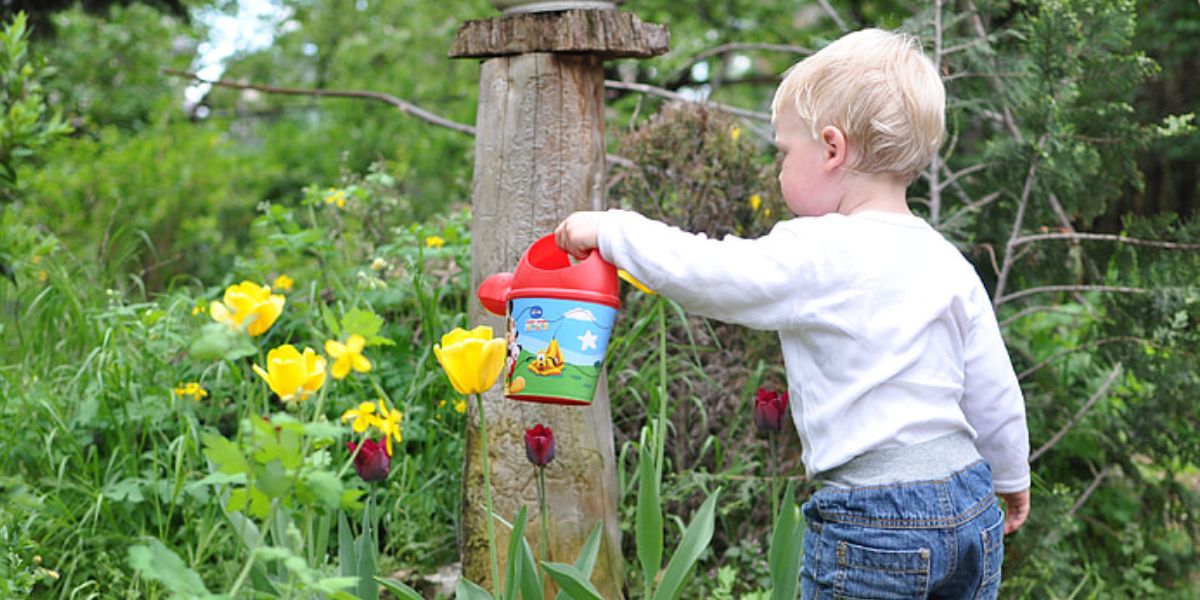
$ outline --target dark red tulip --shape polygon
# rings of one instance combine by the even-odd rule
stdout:
[[[553,431],[549,428],[539,423],[532,428],[525,431],[525,446],[528,460],[536,466],[543,467],[553,460],[556,455],[556,446]]]
[[[364,481],[369,482],[381,481],[388,476],[390,468],[390,458],[386,451],[386,446],[383,442],[372,440],[365,440],[354,459],[355,468],[358,474]],[[347,446],[351,452],[354,452],[357,446],[354,442],[347,442]]]
[[[756,425],[760,431],[782,431],[789,412],[789,394],[785,391],[781,393],[765,388],[760,388],[756,391],[754,413]]]

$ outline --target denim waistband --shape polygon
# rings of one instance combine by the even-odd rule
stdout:
[[[815,479],[823,484],[846,488],[872,486],[896,483],[943,479],[978,461],[981,457],[970,436],[965,432],[957,432],[931,440],[907,446],[873,450],[858,456],[844,464],[816,475]]]
[[[985,460],[980,460],[942,479],[850,488],[825,487],[814,493],[806,507],[806,516],[824,521],[882,528],[907,529],[922,529],[954,527],[973,518],[996,503],[990,467]]]

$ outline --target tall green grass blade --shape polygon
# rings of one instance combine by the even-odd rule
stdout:
[[[707,547],[714,533],[715,505],[720,492],[719,487],[706,500],[697,512],[686,529],[679,545],[669,562],[661,581],[653,596],[653,600],[675,600],[682,591],[683,584],[696,562]]]
[[[776,519],[769,552],[769,569],[772,581],[771,600],[795,600],[802,554],[804,523],[795,502],[793,483],[789,481],[785,491],[784,499]]]
[[[349,576],[356,575],[355,570],[358,562],[357,557],[357,551],[347,518],[344,511],[338,511],[338,546],[339,566],[340,574]]]
[[[357,547],[357,562],[355,575],[359,578],[357,589],[357,596],[362,600],[379,600],[379,587],[374,580],[377,568],[376,554],[377,550],[377,541],[372,519],[374,502],[369,498],[363,513],[362,528]]]
[[[542,562],[543,568],[572,600],[603,600],[603,598],[590,582],[588,577],[581,572],[574,566],[563,563]]]

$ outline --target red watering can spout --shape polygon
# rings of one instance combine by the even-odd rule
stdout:
[[[498,316],[505,316],[507,309],[507,300],[511,287],[514,275],[507,272],[492,275],[485,279],[478,289],[477,294],[481,303],[488,312]]]

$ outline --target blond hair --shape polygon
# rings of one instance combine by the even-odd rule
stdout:
[[[945,90],[936,68],[922,52],[919,42],[911,35],[877,29],[866,29],[845,35],[789,69],[776,92],[772,105],[773,119],[777,122],[782,110],[793,110],[811,129],[814,140],[825,126],[834,126],[843,131],[854,151],[846,167],[855,172],[893,174],[911,183],[939,151],[944,132]]]

